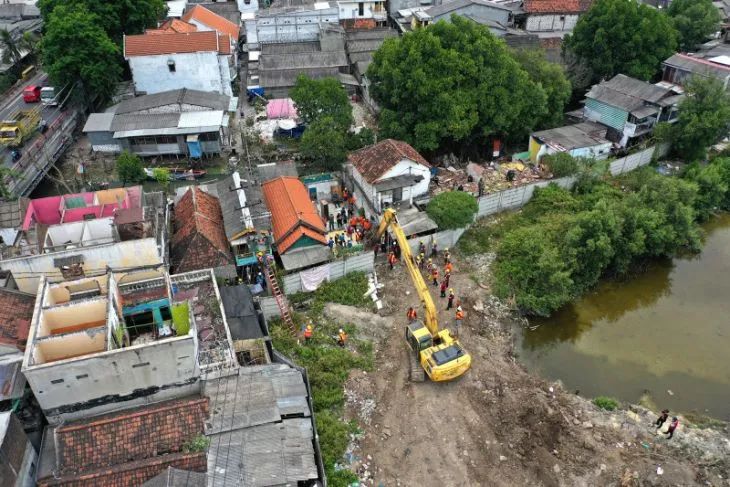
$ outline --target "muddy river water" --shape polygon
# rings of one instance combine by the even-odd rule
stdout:
[[[660,408],[699,413],[730,421],[730,215],[722,215],[704,226],[706,237],[701,253],[652,264],[646,272],[625,282],[608,281],[601,284],[590,294],[557,312],[549,319],[531,319],[531,329],[524,328],[518,346],[521,361],[530,369],[549,379],[560,379],[569,390],[577,390],[586,397],[605,395],[637,403],[645,393]]]

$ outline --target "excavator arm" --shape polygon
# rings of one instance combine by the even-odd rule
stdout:
[[[391,229],[400,247],[402,256],[425,311],[424,324],[427,328],[432,336],[437,336],[439,331],[436,309],[427,284],[424,280],[420,270],[416,267],[414,259],[411,252],[409,243],[403,230],[398,222],[395,210],[391,209],[386,209],[383,216],[377,231],[377,237],[380,238],[387,229]]]

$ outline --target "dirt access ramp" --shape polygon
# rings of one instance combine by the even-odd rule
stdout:
[[[457,263],[451,285],[462,298],[467,315],[461,341],[473,357],[473,367],[464,377],[449,383],[410,383],[407,379],[408,358],[402,335],[406,309],[419,303],[403,266],[391,272],[382,264],[376,268],[385,287],[381,294],[385,302],[385,312],[371,320],[358,316],[363,329],[371,328],[376,350],[376,369],[372,373],[354,372],[346,386],[349,418],[357,418],[364,427],[364,435],[353,440],[349,461],[364,485],[403,486],[522,486],[564,486],[729,485],[727,460],[730,456],[730,443],[724,433],[704,430],[700,436],[680,430],[671,442],[652,434],[653,413],[640,409],[610,413],[597,409],[591,402],[562,390],[559,386],[529,375],[512,356],[512,328],[505,309],[466,275],[472,272]],[[445,312],[445,302],[434,287],[432,294],[440,310],[440,324],[453,323],[453,310]],[[483,315],[473,310],[475,303],[486,303]],[[345,319],[348,310],[341,309],[332,314]]]

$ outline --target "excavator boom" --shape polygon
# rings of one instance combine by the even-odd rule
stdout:
[[[420,299],[424,307],[425,318],[424,323],[433,337],[439,333],[436,309],[428,288],[427,284],[424,280],[420,270],[416,267],[408,241],[397,219],[395,210],[391,209],[386,209],[378,229],[377,234],[378,239],[390,226],[400,247],[402,256]]]

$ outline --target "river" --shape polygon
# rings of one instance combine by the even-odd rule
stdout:
[[[569,390],[577,390],[585,397],[605,395],[636,403],[646,394],[661,409],[665,407],[678,411],[698,413],[730,421],[730,215],[725,214],[704,225],[706,236],[701,253],[653,263],[646,272],[625,281],[604,281],[590,294],[563,308],[547,319],[533,319],[529,322],[534,330],[524,328],[518,343],[520,360],[531,370],[549,379],[560,379]]]

